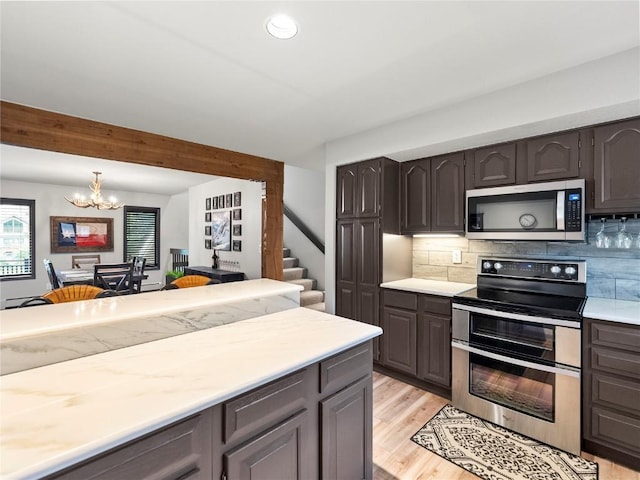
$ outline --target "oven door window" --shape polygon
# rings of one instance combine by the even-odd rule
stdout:
[[[469,358],[470,379],[469,392],[474,395],[489,401],[509,408],[550,422],[554,422],[554,402],[555,374],[535,369],[512,364],[479,355],[471,352]]]
[[[477,314],[472,314],[469,338],[471,345],[506,355],[553,365],[555,360],[554,349],[555,327],[539,323],[519,321]]]

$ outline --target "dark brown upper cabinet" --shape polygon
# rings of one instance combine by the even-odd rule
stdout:
[[[470,151],[468,155],[468,159],[467,189],[509,185],[516,184],[516,143],[510,143],[486,147]]]
[[[463,152],[458,153],[406,162],[401,165],[401,233],[447,232],[456,233],[464,231],[463,219],[464,215],[464,173],[465,169]]]
[[[593,207],[588,211],[617,213],[636,212],[640,209],[640,117],[627,121],[595,127],[593,140],[594,146],[593,158],[594,162],[594,182]]]
[[[338,219],[356,217],[357,213],[356,204],[358,169],[356,164],[343,166],[337,168],[337,210],[336,215]]]
[[[525,141],[527,173],[527,182],[550,181],[579,177],[580,172],[579,135],[578,131],[541,137]]]

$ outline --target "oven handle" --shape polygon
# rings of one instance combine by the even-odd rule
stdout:
[[[549,366],[526,361],[519,359],[501,355],[471,346],[462,341],[453,338],[452,343],[452,347],[482,356],[507,363],[537,370],[544,371],[551,373],[559,374],[576,378],[580,378],[580,369],[575,369],[571,367],[562,368]]]
[[[580,321],[575,321],[565,320],[542,317],[531,316],[515,313],[505,312],[498,310],[489,309],[478,307],[453,303],[452,308],[490,316],[504,318],[512,320],[518,320],[535,323],[539,323],[547,325],[561,326],[566,327],[580,329]]]

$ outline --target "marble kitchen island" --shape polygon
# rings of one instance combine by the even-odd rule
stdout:
[[[264,478],[285,472],[288,478],[328,478],[360,470],[361,478],[371,478],[371,339],[382,333],[380,328],[303,308],[293,308],[235,322],[20,371],[0,377],[0,477],[5,478],[144,478],[221,478],[223,471],[227,478]],[[48,305],[25,310],[44,311]],[[346,458],[342,455],[346,449],[354,453]],[[160,297],[176,291],[158,292]],[[53,331],[51,320],[46,331]]]

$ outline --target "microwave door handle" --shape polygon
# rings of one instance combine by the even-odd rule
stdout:
[[[557,230],[560,231],[565,231],[565,207],[566,209],[565,200],[565,192],[566,191],[562,190],[557,192],[556,210]]]

